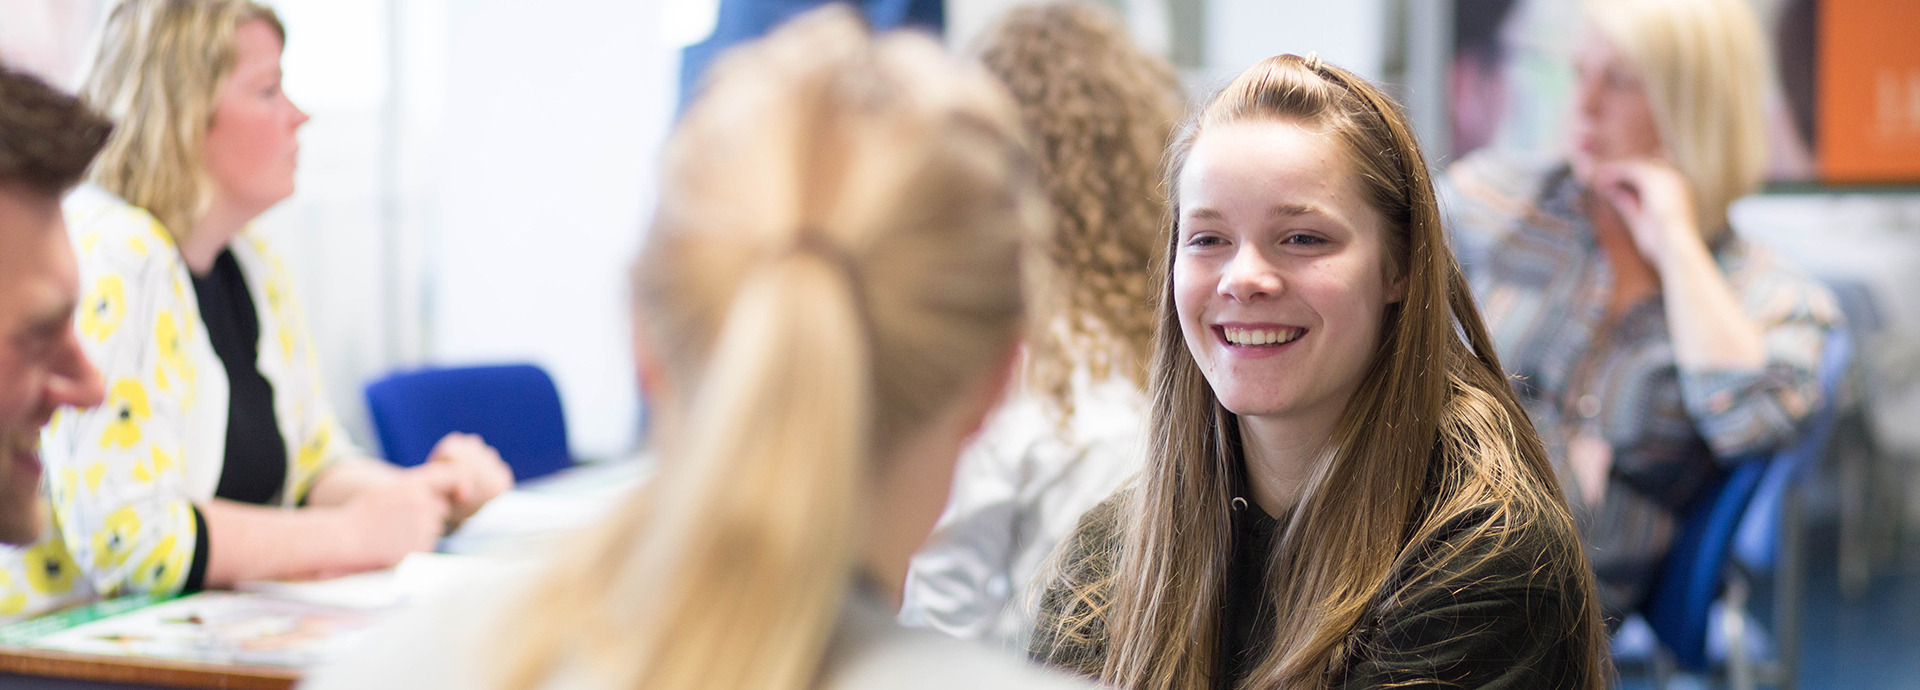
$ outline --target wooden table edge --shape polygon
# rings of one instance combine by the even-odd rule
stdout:
[[[85,681],[142,684],[178,688],[248,690],[289,690],[301,677],[300,669],[266,666],[216,664],[142,657],[88,654],[14,646],[0,645],[0,673],[59,678]]]

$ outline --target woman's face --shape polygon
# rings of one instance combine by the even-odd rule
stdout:
[[[1595,165],[1612,161],[1662,156],[1662,143],[1642,80],[1633,64],[1599,33],[1589,27],[1584,30],[1575,56],[1576,88],[1570,135],[1573,148],[1569,159],[1576,179],[1590,185]]]
[[[1338,414],[1355,391],[1378,344],[1386,305],[1402,298],[1405,282],[1388,277],[1384,219],[1365,201],[1356,172],[1334,138],[1286,122],[1237,122],[1209,129],[1196,140],[1179,178],[1177,236],[1172,275],[1176,308],[1186,344],[1222,405],[1239,416],[1287,417]]]
[[[281,91],[280,39],[265,21],[251,19],[236,28],[236,60],[231,75],[220,85],[215,110],[204,142],[205,163],[221,201],[260,212],[293,194],[299,144],[295,132],[308,118]]]

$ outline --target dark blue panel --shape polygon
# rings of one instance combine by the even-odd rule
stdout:
[[[792,17],[835,0],[721,0],[714,33],[702,42],[688,47],[683,52],[679,98],[680,108],[684,109],[709,64],[720,54],[737,43],[758,38]],[[854,4],[877,31],[911,26],[937,34],[944,33],[944,0],[863,0]]]
[[[535,365],[519,365],[434,369],[395,374],[367,386],[364,392],[387,460],[403,467],[423,464],[435,443],[449,432],[476,433],[499,451],[520,482],[571,466],[564,415],[557,389],[548,375]]]

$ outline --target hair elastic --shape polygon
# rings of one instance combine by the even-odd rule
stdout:
[[[815,226],[803,226],[797,234],[794,243],[787,248],[786,256],[805,255],[818,259],[840,272],[847,285],[864,332],[870,337],[874,332],[864,276],[853,254],[841,243],[834,240],[823,230]]]

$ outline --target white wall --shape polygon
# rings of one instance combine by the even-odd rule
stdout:
[[[256,220],[256,230],[269,238],[290,267],[318,349],[327,392],[352,435],[371,451],[377,449],[366,418],[360,392],[360,382],[385,370],[390,362],[383,349],[389,300],[381,269],[386,230],[381,216],[381,113],[388,89],[386,0],[282,0],[271,3],[288,28],[288,43],[282,58],[286,93],[312,118],[301,131],[302,150],[295,195]]]
[[[430,248],[429,358],[445,363],[532,359],[554,374],[565,402],[575,453],[604,457],[631,449],[638,425],[624,274],[652,205],[657,147],[671,117],[677,56],[661,44],[656,4],[601,0],[550,0],[536,4],[506,0],[475,0],[455,4],[450,15],[445,111]]]
[[[1306,54],[1316,50],[1322,60],[1341,66],[1371,80],[1381,78],[1388,37],[1387,0],[1206,0],[1206,79],[1224,82],[1259,61],[1280,53]]]
[[[315,334],[332,398],[357,440],[375,447],[359,392],[366,381],[398,367],[529,361],[547,368],[560,388],[576,455],[605,458],[632,451],[638,426],[624,275],[651,206],[655,152],[672,115],[677,54],[665,46],[657,26],[658,3],[615,0],[553,0],[537,4],[504,0],[281,0],[273,3],[290,30],[284,64],[289,95],[314,117],[303,130],[299,192],[258,221],[290,261]]]

